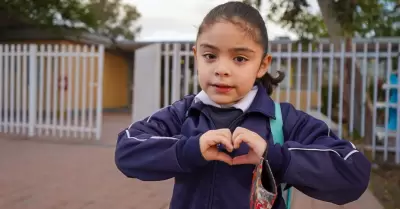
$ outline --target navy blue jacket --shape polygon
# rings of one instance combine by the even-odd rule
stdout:
[[[253,169],[254,165],[238,165],[230,166],[222,162],[213,161],[209,162],[202,157],[199,145],[199,137],[208,130],[215,129],[208,114],[203,109],[206,105],[200,102],[193,103],[194,94],[158,111],[144,120],[133,123],[130,127],[119,134],[116,149],[115,158],[116,164],[120,171],[128,177],[135,178],[145,181],[159,181],[174,178],[175,182],[172,199],[170,205],[170,209],[248,209]],[[246,114],[245,118],[239,125],[257,133],[268,142],[267,158],[277,183],[288,183],[307,195],[317,199],[341,205],[351,202],[359,198],[368,186],[370,171],[370,162],[348,141],[339,139],[328,127],[324,122],[314,118],[303,112],[296,110],[290,103],[281,103],[285,143],[282,147],[273,143],[268,119],[275,117],[274,102],[266,93],[265,88],[259,88],[258,92]],[[285,204],[280,193],[272,209],[285,209]],[[246,144],[242,144],[239,149],[234,151],[233,156],[246,154],[249,149]]]

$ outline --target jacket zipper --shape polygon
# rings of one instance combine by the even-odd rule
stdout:
[[[217,166],[218,164],[218,162],[214,161],[213,164],[213,174],[212,179],[211,190],[209,198],[209,207],[207,208],[212,209],[213,205],[214,188],[215,179]]]
[[[235,125],[243,119],[246,114],[244,113],[242,114],[234,120],[232,121],[228,128],[232,131],[233,131],[235,130],[231,130]]]
[[[214,186],[216,171],[217,166],[217,162],[215,161],[211,163],[213,163],[213,171],[211,185],[211,189],[210,194],[208,200],[208,207],[206,208],[212,209],[213,198],[214,192]],[[214,122],[210,116],[203,112],[201,112],[210,122],[211,125],[215,130],[216,126]]]
[[[234,130],[233,128],[237,125],[235,124],[237,124],[244,118],[245,114],[244,112],[242,115],[241,115],[231,122],[231,123],[228,127],[231,131],[233,134]],[[234,155],[236,151],[234,149],[231,154]]]
[[[211,185],[211,191],[209,197],[209,204],[208,208],[211,209],[212,209],[213,203],[214,190],[214,186],[216,171],[218,163],[219,162],[214,161],[213,164],[213,173]],[[232,132],[231,128],[235,126],[235,124],[239,122],[245,115],[245,113],[244,113],[241,115],[233,121],[231,123],[228,127]],[[216,128],[214,121],[205,113],[201,113],[204,114],[211,123],[212,127],[215,128]]]

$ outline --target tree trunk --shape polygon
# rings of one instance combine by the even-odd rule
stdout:
[[[344,79],[345,82],[343,92],[343,99],[344,97],[343,106],[344,114],[349,120],[350,111],[353,111],[354,121],[353,119],[354,127],[360,132],[362,122],[361,119],[361,106],[364,105],[366,106],[365,119],[365,144],[372,144],[373,136],[371,131],[373,127],[373,112],[371,99],[370,99],[368,93],[366,96],[366,101],[365,105],[361,99],[361,92],[366,90],[362,88],[362,76],[359,68],[356,64],[355,75],[355,91],[354,98],[350,98],[351,86],[351,58],[347,58],[345,62],[345,66]],[[337,20],[334,9],[332,0],[318,0],[318,2],[323,19],[325,23],[332,42],[334,45],[336,51],[340,50],[341,41],[345,39],[343,28]],[[346,47],[346,51],[351,51],[351,38],[347,38],[345,41]],[[352,99],[354,103],[354,108],[351,110],[350,103]],[[354,1],[351,3],[355,3],[355,0]]]

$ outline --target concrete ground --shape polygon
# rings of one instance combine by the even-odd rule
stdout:
[[[69,140],[42,140],[38,139],[30,140],[0,135],[0,209],[7,209],[168,209],[172,188],[172,180],[161,182],[142,182],[137,180],[125,178],[116,168],[114,162],[114,147],[117,133],[129,124],[130,117],[125,115],[106,115],[104,119],[103,137],[100,142],[90,143],[85,143]],[[358,201],[341,207],[319,202],[311,202],[303,195],[297,194],[293,197],[299,200],[299,205],[293,206],[293,209],[319,208],[324,209],[342,208],[349,209],[378,209],[382,208],[369,191]]]

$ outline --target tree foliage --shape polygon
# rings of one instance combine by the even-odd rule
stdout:
[[[89,10],[93,12],[96,19],[96,26],[95,31],[100,34],[108,36],[114,38],[119,38],[134,39],[135,34],[139,32],[141,28],[134,23],[140,18],[140,14],[135,6],[128,4],[122,3],[122,0],[90,0],[87,6]]]
[[[4,16],[6,14],[9,21],[17,21],[21,24],[50,28],[65,27],[94,32],[113,38],[121,38],[133,39],[135,35],[141,28],[133,24],[140,18],[140,14],[134,5],[123,4],[121,0],[90,0],[86,1],[72,0],[0,0],[0,14]]]
[[[382,36],[396,36],[400,35],[400,28],[392,26],[393,24],[400,21],[400,14],[395,12],[398,0],[328,0],[332,1],[333,9],[336,19],[342,28],[343,35],[348,37],[357,36],[363,37]],[[268,2],[269,4],[267,14],[267,18],[272,21],[297,34],[302,39],[311,40],[316,38],[328,36],[327,28],[320,13],[310,13],[310,3],[306,0],[273,0]],[[260,7],[262,1],[252,1],[248,0],[244,2],[252,3],[256,6]]]
[[[2,14],[7,14],[7,16],[13,19],[26,24],[47,25],[53,25],[55,20],[68,20],[72,22],[82,22],[86,23],[91,26],[94,26],[95,22],[95,19],[90,10],[83,4],[78,0],[43,0],[39,1],[35,0],[0,0],[0,10]]]

